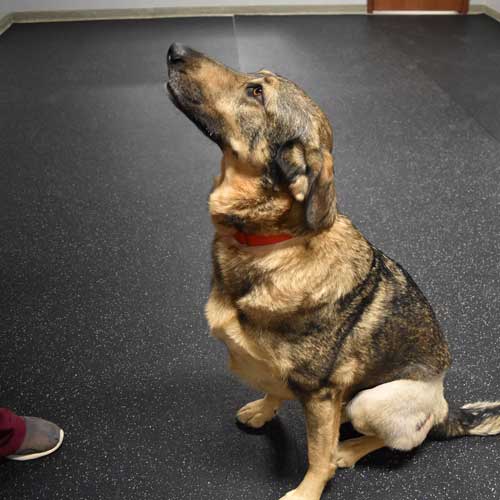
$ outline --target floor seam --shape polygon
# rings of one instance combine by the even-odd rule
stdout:
[[[487,127],[482,123],[479,120],[473,112],[471,112],[453,96],[453,94],[449,92],[436,80],[426,71],[421,67],[420,63],[417,63],[417,65],[425,76],[437,86],[450,100],[454,104],[464,112],[467,116],[471,118],[478,127],[480,129],[496,143],[500,146],[500,138],[495,136],[493,132]]]
[[[235,38],[236,53],[239,71],[242,71],[241,59],[240,55],[240,51],[237,33],[236,22],[236,15],[233,14],[231,17],[232,19],[232,25],[234,40]]]

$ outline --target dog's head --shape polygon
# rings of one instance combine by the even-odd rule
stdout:
[[[333,177],[332,130],[329,121],[317,105],[293,82],[268,70],[251,73],[238,72],[190,48],[174,43],[168,51],[168,91],[175,105],[208,137],[218,144],[223,153],[222,171],[216,182],[210,201],[212,214],[218,223],[259,231],[289,231],[295,234],[325,229],[333,224],[336,213],[336,201]]]

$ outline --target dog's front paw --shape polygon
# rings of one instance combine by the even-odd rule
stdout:
[[[256,429],[260,428],[274,417],[276,413],[276,408],[268,403],[265,399],[261,399],[247,404],[238,411],[236,417],[239,422],[248,426]]]

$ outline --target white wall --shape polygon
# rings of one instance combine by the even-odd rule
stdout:
[[[11,12],[11,4],[13,3],[12,0],[0,0],[0,19],[1,19],[6,15]]]
[[[484,4],[487,5],[495,10],[500,13],[500,0],[485,0]],[[480,3],[482,2],[477,2]]]
[[[490,7],[494,9],[498,12],[500,12],[500,0],[470,0],[471,5],[485,5]]]
[[[311,1],[305,0],[0,0],[0,10],[4,10],[1,4],[6,2],[11,11],[32,11],[55,10],[77,10],[139,8],[174,7],[221,6],[288,5],[328,5],[351,4],[359,4],[366,3],[366,0],[315,0]]]

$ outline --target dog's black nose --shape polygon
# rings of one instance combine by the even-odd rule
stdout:
[[[173,43],[170,47],[167,54],[167,64],[171,64],[184,61],[192,51],[190,48],[178,43]]]

